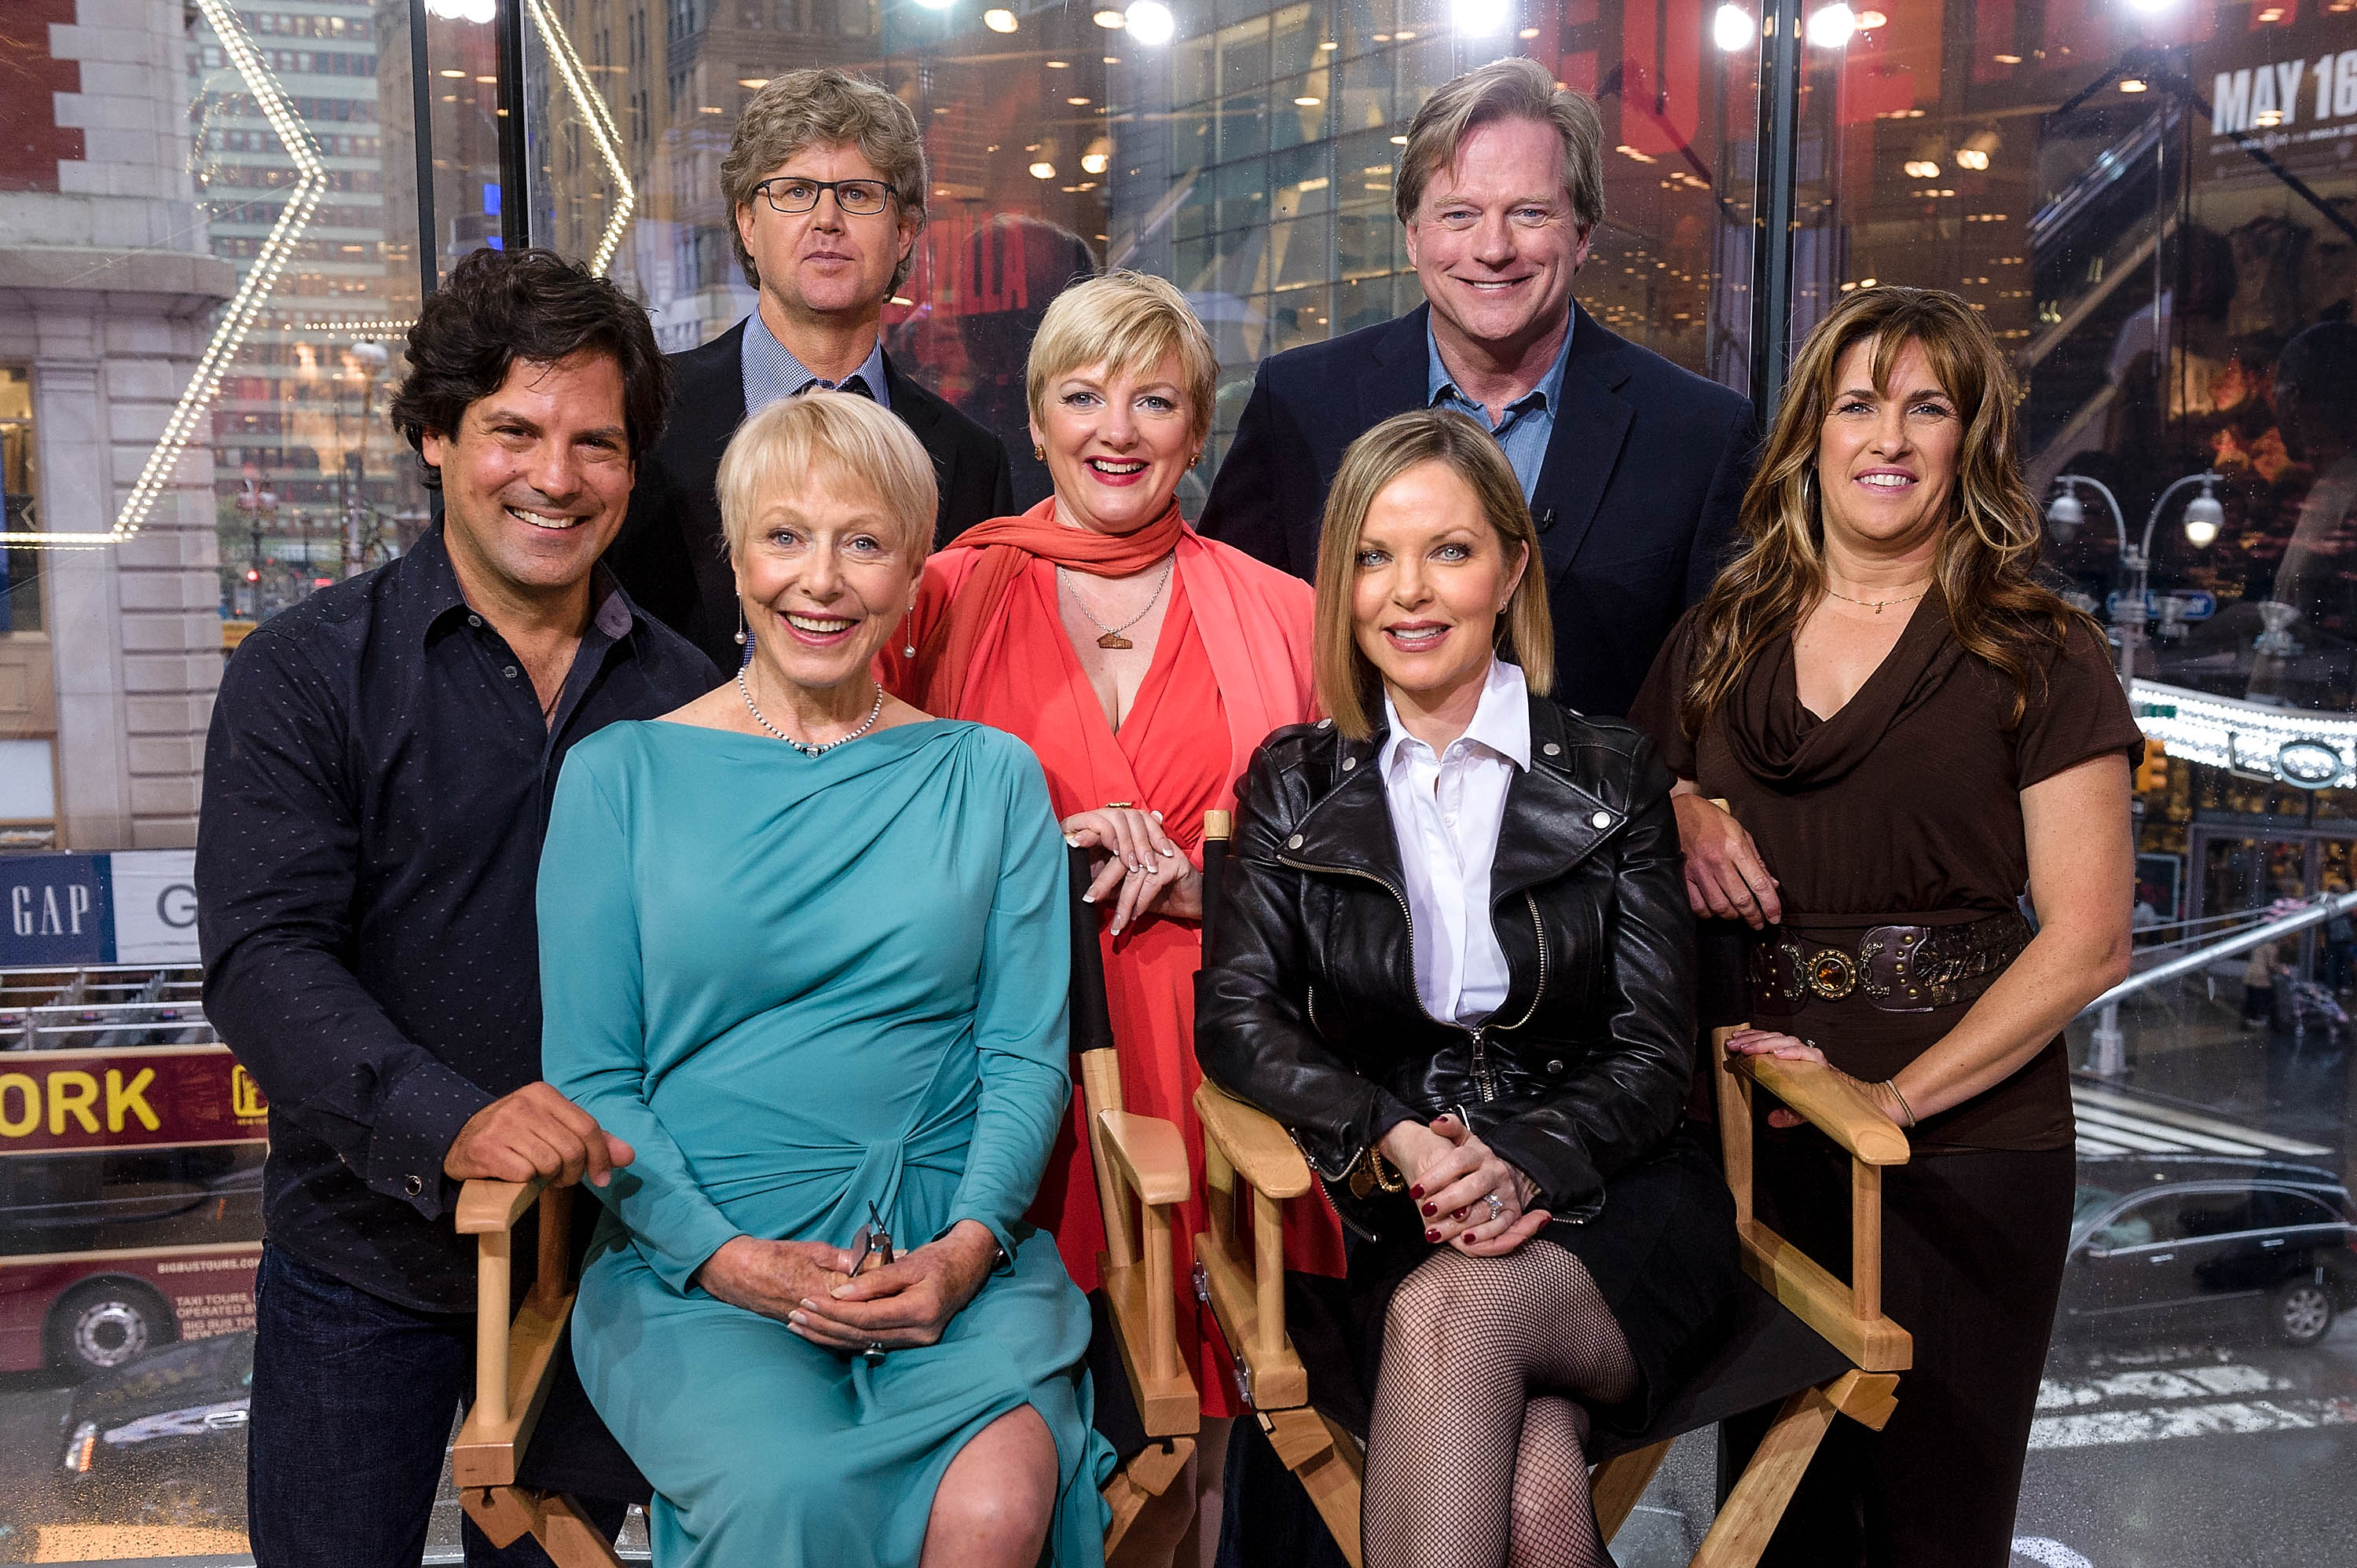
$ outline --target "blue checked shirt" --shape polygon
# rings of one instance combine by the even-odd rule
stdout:
[[[885,408],[890,407],[879,338],[860,367],[840,382],[828,382],[816,376],[774,337],[758,309],[748,318],[740,356],[746,411],[748,415],[783,399],[804,392],[813,387],[862,392]]]

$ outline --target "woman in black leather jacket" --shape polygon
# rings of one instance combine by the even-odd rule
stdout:
[[[1667,776],[1633,728],[1579,717],[1547,702],[1552,641],[1534,532],[1519,484],[1494,439],[1461,414],[1419,410],[1377,424],[1346,453],[1327,505],[1318,584],[1316,664],[1326,720],[1275,732],[1244,780],[1213,949],[1200,979],[1197,1048],[1206,1076],[1286,1124],[1358,1237],[1349,1283],[1361,1369],[1372,1387],[1362,1532],[1370,1568],[1608,1563],[1587,1495],[1584,1447],[1591,1420],[1641,1426],[1696,1358],[1736,1277],[1731,1200],[1706,1148],[1678,1125],[1691,1071],[1693,942]]]

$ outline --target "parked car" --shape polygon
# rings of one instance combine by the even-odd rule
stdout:
[[[64,1423],[66,1434],[60,1465],[69,1498],[79,1511],[112,1522],[184,1526],[240,1523],[254,1336],[250,1330],[176,1345],[88,1380],[76,1391]]]
[[[2316,1344],[2357,1295],[2357,1216],[2347,1187],[2330,1170],[2298,1165],[2201,1156],[2147,1155],[2083,1160],[2058,1323],[2064,1330],[2222,1326],[2237,1316],[2256,1320],[2286,1345]]]

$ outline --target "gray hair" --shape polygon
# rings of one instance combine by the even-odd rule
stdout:
[[[758,267],[743,241],[734,217],[755,199],[754,188],[772,171],[802,150],[816,145],[855,145],[893,189],[903,211],[924,222],[928,177],[920,130],[911,109],[881,83],[832,68],[797,70],[771,79],[752,97],[740,115],[721,169],[721,189],[730,212],[729,233],[741,271],[750,286],[760,287]],[[891,288],[898,291],[913,263],[915,246],[892,274]]]

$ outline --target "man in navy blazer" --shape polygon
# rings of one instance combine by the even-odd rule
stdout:
[[[1603,328],[1571,299],[1571,285],[1601,213],[1601,123],[1590,100],[1557,87],[1536,62],[1516,58],[1473,70],[1440,89],[1415,115],[1400,163],[1394,201],[1428,304],[1390,322],[1266,360],[1207,501],[1200,531],[1303,578],[1315,578],[1324,499],[1348,444],[1386,416],[1431,404],[1463,411],[1497,435],[1522,481],[1538,528],[1555,636],[1555,699],[1585,714],[1623,715],[1678,615],[1707,587],[1731,539],[1758,438],[1749,401]]]
[[[757,311],[709,343],[669,357],[676,388],[663,437],[640,464],[628,517],[605,561],[640,606],[694,641],[724,671],[742,663],[734,576],[723,542],[716,482],[721,455],[748,413],[817,387],[872,397],[906,423],[933,460],[939,489],[937,544],[977,522],[1014,511],[1008,460],[1000,438],[905,373],[881,349],[881,310],[908,274],[928,190],[922,144],[912,112],[881,84],[828,68],[782,73],[756,94],[742,113],[720,174],[741,269],[761,294]]]

